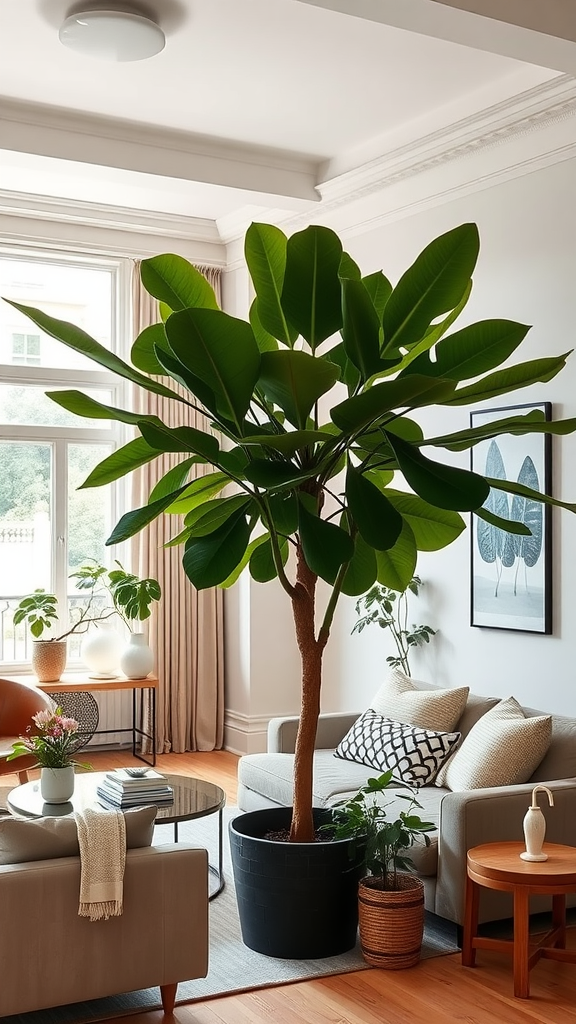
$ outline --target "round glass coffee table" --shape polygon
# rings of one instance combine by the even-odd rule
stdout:
[[[223,810],[226,800],[224,791],[218,786],[193,777],[170,774],[164,774],[167,784],[173,788],[174,798],[173,803],[157,806],[156,824],[174,824],[174,841],[178,843],[178,827],[180,822],[189,821],[218,813],[218,857],[216,865],[209,864],[210,880],[209,898],[212,899],[221,892],[224,886],[223,864]],[[9,810],[14,814],[28,817],[67,816],[88,806],[101,805],[96,791],[107,773],[99,772],[76,773],[74,794],[71,801],[61,804],[50,804],[45,802],[40,793],[40,781],[36,780],[18,786],[8,794],[7,803]],[[151,802],[143,799],[139,805],[143,806]]]

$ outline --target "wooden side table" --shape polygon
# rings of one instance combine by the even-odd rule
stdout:
[[[548,860],[543,862],[526,862],[518,856],[525,848],[521,842],[497,842],[476,847],[468,851],[465,914],[462,959],[463,966],[474,967],[476,950],[485,949],[513,953],[514,995],[521,998],[529,998],[529,972],[539,959],[545,958],[576,964],[576,950],[566,950],[566,894],[576,892],[576,848],[555,844],[544,844],[543,851],[548,854]],[[514,941],[483,937],[477,935],[479,895],[481,886],[492,889],[512,892],[514,901]],[[532,894],[550,895],[552,899],[552,930],[535,942],[530,943],[529,928],[529,899]]]

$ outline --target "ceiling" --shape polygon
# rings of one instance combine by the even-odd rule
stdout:
[[[117,64],[80,56],[59,44],[58,28],[72,5],[66,0],[4,0],[0,5],[0,190],[4,196],[25,193],[210,220],[219,224],[264,209],[280,214],[316,207],[324,183],[557,77],[562,62],[548,67],[509,55],[536,53],[499,39],[500,23],[492,22],[495,53],[470,46],[487,20],[432,0],[347,0],[153,0],[138,7],[157,16],[168,37],[164,51],[147,61]],[[72,8],[115,7],[113,0],[98,5],[89,0]],[[477,22],[452,22],[445,28],[448,15]],[[390,25],[382,19],[389,8],[395,14]],[[401,25],[396,15],[399,5],[406,16]],[[534,43],[534,29],[525,38]]]

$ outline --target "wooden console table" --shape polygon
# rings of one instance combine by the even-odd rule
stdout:
[[[95,735],[130,733],[132,737],[132,753],[137,758],[153,767],[156,763],[156,697],[159,680],[153,674],[141,679],[130,679],[122,675],[112,679],[98,679],[90,678],[87,673],[78,673],[66,672],[58,682],[39,683],[35,676],[25,675],[16,677],[21,681],[31,683],[47,694],[74,692],[89,692],[96,693],[106,691],[132,690],[132,727],[96,730]],[[137,704],[141,710],[145,690],[151,695],[151,732],[147,732],[137,725]],[[150,741],[152,749],[150,760],[137,750],[137,739]],[[138,692],[141,700],[136,701]]]

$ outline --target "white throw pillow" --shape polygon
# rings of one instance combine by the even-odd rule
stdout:
[[[398,668],[392,670],[378,691],[370,705],[372,709],[383,716],[398,722],[436,731],[452,731],[456,726],[465,706],[470,687],[463,687],[451,689],[417,689],[411,679]]]
[[[446,787],[453,791],[461,791],[519,784],[528,781],[545,755],[550,744],[552,732],[552,716],[525,717],[520,704],[510,696],[485,713],[469,732],[456,752],[438,773],[434,784]]]
[[[461,734],[431,731],[393,721],[378,714],[372,709],[368,709],[354,724],[335,750],[335,756],[374,767],[381,772],[391,769],[396,779],[410,786],[419,787],[431,782],[439,769],[457,746]]]

